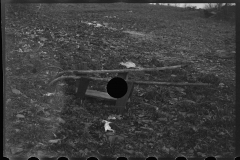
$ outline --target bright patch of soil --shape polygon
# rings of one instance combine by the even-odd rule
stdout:
[[[125,33],[131,34],[129,35],[131,36],[138,39],[143,40],[153,40],[153,35],[147,34],[141,32],[133,31],[122,31]]]

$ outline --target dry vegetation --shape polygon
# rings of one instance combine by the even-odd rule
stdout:
[[[228,157],[234,155],[234,127],[235,115],[234,111],[235,93],[235,66],[234,62],[235,48],[235,25],[228,22],[202,18],[202,13],[197,11],[186,12],[182,9],[168,6],[151,6],[147,4],[131,4],[118,3],[114,4],[42,4],[39,10],[31,6],[32,10],[23,10],[14,8],[15,12],[7,7],[6,14],[6,85],[5,89],[6,93],[5,120],[6,153],[7,157],[52,156],[88,157],[93,156],[147,156],[174,157],[178,156],[195,157],[204,157],[209,156]],[[87,62],[89,69],[119,69],[118,63],[126,61],[131,61],[142,67],[157,67],[184,64],[188,63],[189,67],[170,71],[150,72],[148,74],[132,73],[129,78],[136,80],[147,80],[165,82],[172,82],[211,83],[212,87],[199,87],[195,86],[177,87],[137,85],[132,96],[132,100],[128,105],[128,110],[120,119],[113,122],[118,128],[116,134],[106,133],[100,121],[115,113],[109,102],[93,99],[86,99],[81,105],[74,95],[68,94],[74,90],[62,83],[52,87],[48,87],[48,82],[57,72],[58,68],[52,68],[47,72],[41,69],[48,66],[56,66],[65,70],[70,69],[72,64],[76,63]],[[106,83],[102,82],[91,82],[92,88],[104,91]],[[110,29],[106,27],[96,27],[82,23],[86,21],[91,22],[96,21],[114,29]],[[113,75],[102,74],[102,79]],[[46,93],[56,93],[51,95]]]

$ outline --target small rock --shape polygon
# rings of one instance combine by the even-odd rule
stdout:
[[[7,105],[10,101],[11,103],[11,99],[7,99],[6,102]]]
[[[236,51],[231,51],[232,54],[236,54]]]
[[[186,99],[186,100],[181,101],[181,103],[196,104],[196,102],[191,100]]]
[[[12,91],[14,94],[21,94],[21,92],[17,89],[13,88]]]
[[[219,83],[219,87],[222,88],[225,86],[223,83]]]
[[[19,118],[25,118],[25,116],[21,114],[17,114],[16,117]]]
[[[60,117],[58,117],[57,120],[59,123],[63,123],[64,125],[65,121]]]
[[[103,25],[108,26],[108,23],[103,23]]]
[[[50,140],[47,142],[52,143],[55,144],[53,143],[58,143],[60,140],[61,139],[57,139],[53,140]]]
[[[40,117],[40,120],[43,121],[51,121],[53,119],[49,118]]]
[[[231,51],[233,52],[228,52],[225,50],[218,50],[217,49],[216,54],[219,58],[230,58],[234,57],[235,54],[232,54],[235,52]]]
[[[11,147],[11,149],[10,149],[12,154],[15,154],[23,151],[23,148],[15,147]]]

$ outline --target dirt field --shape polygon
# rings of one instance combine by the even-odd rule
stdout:
[[[144,157],[148,156],[169,157],[183,156],[188,157],[204,157],[208,156],[227,157],[234,155],[234,141],[235,115],[234,107],[235,97],[235,25],[228,22],[211,19],[205,19],[200,11],[186,11],[180,8],[165,6],[154,6],[146,4],[136,4],[114,3],[112,4],[42,4],[39,9],[33,8],[40,5],[31,6],[33,10],[21,12],[15,8],[6,10],[5,38],[6,50],[5,91],[6,95],[5,116],[5,155],[9,157],[50,156],[86,157],[93,156],[119,156]],[[141,73],[134,72],[129,74],[129,80],[168,82],[210,83],[210,86],[172,86],[150,85],[135,85],[131,100],[127,105],[127,111],[120,115],[116,113],[112,103],[98,99],[86,99],[80,103],[74,95],[67,93],[75,90],[62,81],[51,87],[47,85],[58,72],[60,68],[64,70],[72,69],[71,65],[87,61],[88,69],[97,70],[120,69],[119,63],[130,61],[143,68],[152,68],[187,64],[188,66],[180,69]],[[105,132],[102,120],[106,120],[111,115],[119,118],[110,121],[114,124],[116,132]],[[89,88],[101,91],[106,91],[106,82],[92,81]],[[114,74],[96,75],[102,78],[111,78]],[[43,70],[49,66],[56,67]]]

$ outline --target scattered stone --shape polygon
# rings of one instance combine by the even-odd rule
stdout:
[[[219,83],[219,86],[220,88],[224,88],[225,85],[223,83]]]
[[[12,155],[13,153],[13,155],[23,151],[23,148],[15,147],[11,147],[11,150],[10,148]]]
[[[21,114],[17,114],[16,117],[19,118],[25,118],[25,116]]]
[[[220,58],[233,58],[235,55],[235,51],[229,52],[228,52],[225,50],[217,50],[215,54],[217,56]]]

